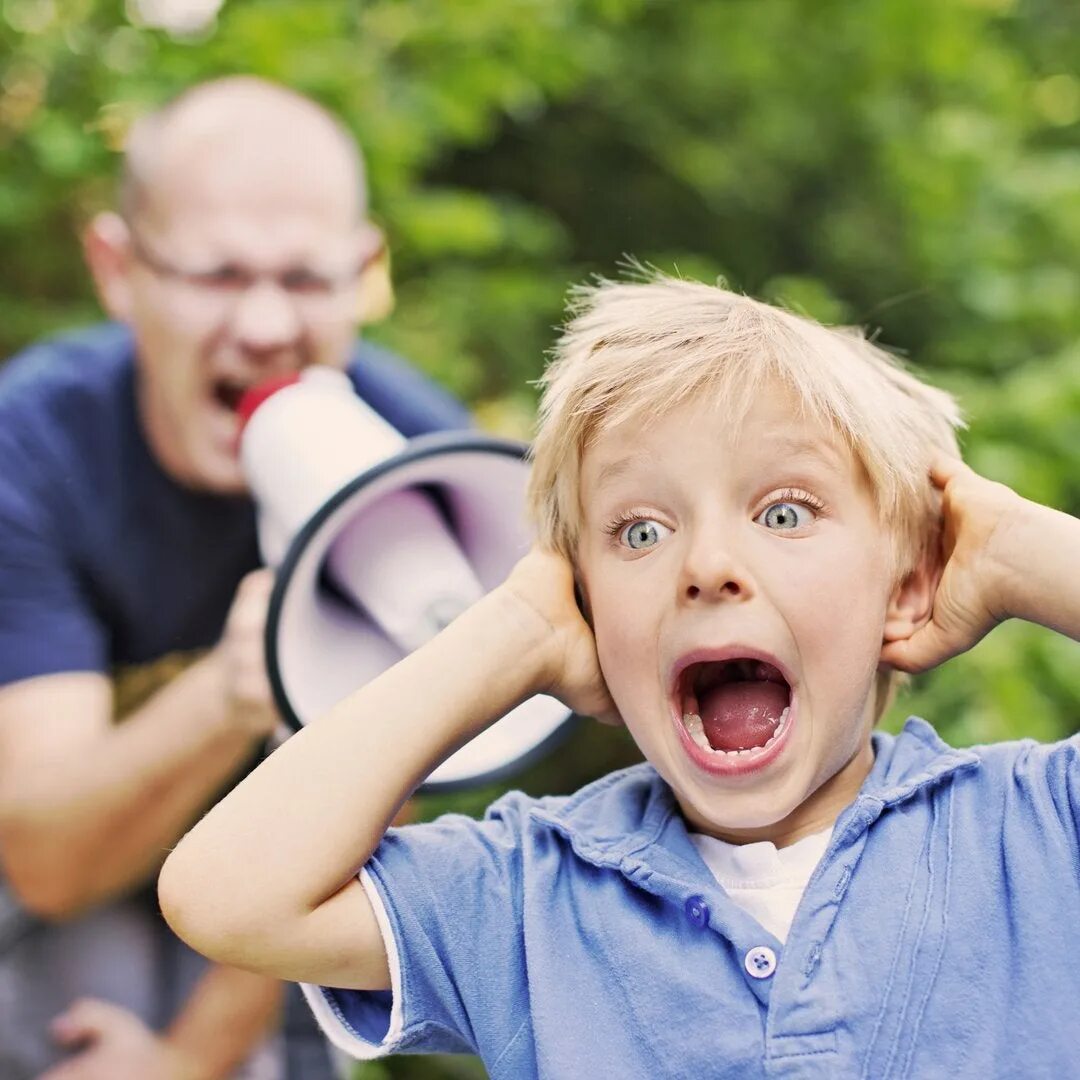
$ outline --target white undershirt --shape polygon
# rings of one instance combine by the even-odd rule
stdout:
[[[832,834],[831,827],[778,850],[771,841],[734,845],[703,834],[689,833],[690,837],[706,865],[734,902],[746,911],[781,942],[785,942],[798,905],[814,870],[824,854]]]

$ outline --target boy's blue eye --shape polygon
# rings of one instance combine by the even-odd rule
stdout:
[[[665,536],[671,531],[667,527],[654,520],[648,519],[634,521],[624,528],[620,535],[620,541],[633,550],[643,550],[656,545]]]
[[[767,528],[778,531],[791,530],[810,523],[813,518],[813,513],[809,507],[790,502],[778,502],[772,504],[764,510],[757,520]]]

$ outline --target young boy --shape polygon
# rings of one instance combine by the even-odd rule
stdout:
[[[442,634],[290,740],[197,825],[166,862],[159,887],[164,912],[178,933],[215,960],[307,983],[309,999],[333,1042],[361,1058],[393,1051],[476,1051],[494,1078],[1077,1076],[1080,767],[1076,741],[950,749],[918,718],[896,737],[873,731],[898,672],[926,669],[971,646],[1004,617],[1024,617],[1080,639],[1080,523],[979,477],[958,460],[953,400],[913,378],[865,340],[709,286],[663,279],[601,286],[585,295],[547,373],[532,491],[542,546]],[[397,809],[435,764],[519,701],[539,691],[557,694],[576,711],[626,723],[648,761],[563,798],[504,797],[480,823],[459,817],[386,831]]]

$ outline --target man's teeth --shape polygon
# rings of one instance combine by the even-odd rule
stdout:
[[[703,723],[699,715],[692,713],[684,713],[682,720],[693,741],[706,752],[717,755],[733,756],[746,755],[766,749],[773,744],[784,727],[790,715],[790,705],[782,711],[777,723],[773,735],[761,746],[729,751],[713,749],[704,732]]]

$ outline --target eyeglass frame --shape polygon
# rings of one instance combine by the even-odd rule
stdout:
[[[359,280],[369,265],[380,257],[385,249],[385,244],[381,241],[373,252],[362,258],[354,269],[334,277],[313,272],[302,266],[294,266],[282,271],[254,272],[240,265],[227,262],[208,270],[194,270],[185,268],[163,258],[150,248],[132,222],[125,220],[131,251],[136,260],[158,277],[179,282],[207,294],[238,297],[263,280],[272,280],[295,302],[330,300]],[[241,272],[237,278],[227,281],[208,280],[230,268]],[[298,273],[307,275],[308,287],[313,291],[306,291],[299,285],[288,280],[289,275]]]

